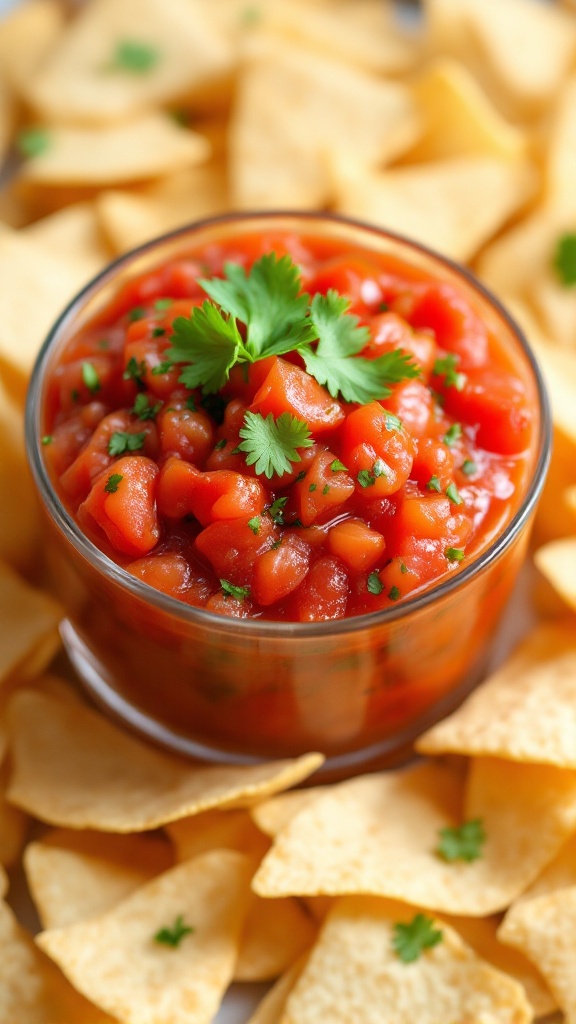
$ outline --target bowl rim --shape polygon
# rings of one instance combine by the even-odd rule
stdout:
[[[411,238],[360,220],[329,212],[288,210],[230,212],[192,222],[156,237],[132,249],[110,262],[73,297],[52,326],[37,355],[30,379],[25,408],[25,439],[29,465],[45,511],[64,536],[90,565],[133,596],[187,623],[214,628],[228,634],[239,632],[270,637],[311,639],[358,632],[397,621],[418,611],[458,589],[487,570],[507,549],[529,520],[542,490],[551,455],[552,423],[550,404],[541,371],[524,333],[497,298],[466,267]],[[43,459],[40,429],[41,401],[45,372],[53,346],[88,301],[121,270],[162,246],[215,226],[241,223],[248,230],[264,221],[298,221],[313,226],[329,223],[412,248],[464,280],[493,310],[516,339],[534,382],[540,417],[535,464],[523,498],[515,514],[489,544],[464,568],[398,604],[381,610],[353,616],[316,622],[275,621],[260,618],[240,619],[225,616],[188,604],[162,592],[138,579],[107,556],[85,535],[58,497]]]

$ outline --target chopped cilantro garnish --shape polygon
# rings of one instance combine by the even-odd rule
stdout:
[[[398,587],[393,585],[388,593],[388,598],[393,601],[397,601],[400,597],[401,593]]]
[[[170,308],[173,304],[174,300],[171,298],[162,298],[154,301],[154,309],[159,312],[163,312]]]
[[[460,548],[448,547],[445,552],[445,556],[449,561],[453,561],[460,562],[464,559],[465,555],[465,550]]]
[[[466,459],[462,464],[460,468],[462,473],[467,476],[471,476],[476,474],[478,470],[477,464],[471,459]]]
[[[330,491],[330,487],[327,483],[323,488],[322,491],[323,496],[326,496]]]
[[[408,569],[406,565],[402,562],[400,564],[400,571],[403,575],[404,574],[408,573]]]
[[[306,475],[306,471],[302,470],[303,471],[300,471],[296,477],[294,482],[296,483],[300,482],[305,479]]]
[[[152,368],[151,373],[154,375],[162,375],[170,371],[173,367],[174,363],[170,361],[163,361]]]
[[[246,465],[255,465],[256,472],[270,478],[275,474],[281,475],[292,472],[292,463],[302,461],[297,449],[309,447],[314,443],[306,423],[287,412],[282,413],[275,421],[271,413],[264,418],[261,414],[247,411],[244,417],[244,425],[239,429],[239,434],[243,439],[239,447],[246,455]]]
[[[83,382],[89,391],[94,394],[101,390],[101,383],[94,365],[90,362],[86,361],[82,363],[82,378]]]
[[[73,388],[70,393],[71,400],[75,403],[78,402],[79,398],[79,393],[78,389],[74,388]]]
[[[226,596],[230,596],[240,601],[241,601],[249,597],[250,591],[248,587],[236,586],[224,579],[220,579],[220,584],[223,591]]]
[[[145,387],[146,364],[144,360],[138,361],[133,356],[129,359],[123,374],[123,380],[133,380],[139,388]]]
[[[340,460],[336,458],[330,465],[331,472],[337,472],[341,471],[348,472],[347,468]]]
[[[576,233],[570,232],[564,234],[558,239],[554,253],[553,260],[553,266],[562,285],[569,287],[576,285]]]
[[[106,338],[102,338],[97,343],[97,347],[102,351],[107,351],[110,347],[110,341]]]
[[[368,590],[371,594],[376,595],[380,594],[384,588],[379,576],[377,572],[371,572],[368,576],[366,585]]]
[[[105,492],[110,493],[116,493],[119,484],[123,478],[122,474],[115,473],[110,476],[107,481],[104,488]]]
[[[394,923],[392,945],[399,959],[406,964],[414,962],[421,956],[425,949],[431,948],[441,942],[443,937],[441,930],[435,927],[434,920],[420,912],[408,923]]]
[[[357,475],[357,480],[361,487],[366,488],[371,486],[375,484],[375,475],[368,470],[360,470]]]
[[[51,435],[44,435],[41,440],[41,444],[44,446],[50,445],[53,441],[53,436]]]
[[[161,327],[155,327],[152,331],[152,337],[154,338],[164,336],[166,333],[166,329]]]
[[[427,490],[432,490],[437,492],[441,492],[441,484],[439,478],[436,476],[432,476],[426,485]]]
[[[283,511],[289,499],[285,496],[276,499],[268,509],[268,513],[276,525],[284,525]]]
[[[273,542],[270,550],[276,550],[281,546],[283,537],[280,537],[280,538]]]
[[[402,422],[398,416],[389,412],[385,411],[385,425],[387,430],[402,431],[403,427]]]
[[[40,127],[33,127],[21,131],[18,135],[16,141],[16,146],[21,156],[28,158],[39,156],[49,149],[51,141],[51,137],[50,133],[46,128]]]
[[[193,412],[197,412],[197,406],[193,395],[189,395],[186,400],[186,409]]]
[[[462,435],[462,428],[460,423],[453,423],[449,428],[445,434],[443,438],[443,442],[450,448]]]
[[[142,449],[146,436],[146,432],[138,433],[132,433],[121,431],[116,431],[111,436],[108,445],[108,451],[111,456],[119,456],[129,452],[133,452]]]
[[[382,459],[379,458],[375,460],[373,466],[372,471],[375,478],[382,477],[382,476],[386,477],[387,473],[386,469],[386,465]]]
[[[200,284],[211,300],[194,309],[189,318],[179,317],[173,323],[173,346],[167,353],[174,361],[184,364],[179,381],[189,387],[202,387],[205,394],[219,391],[226,381],[232,365],[252,362],[274,355],[282,355],[296,349],[303,358],[307,371],[335,397],[341,395],[344,400],[363,404],[390,395],[389,384],[420,375],[420,371],[409,355],[397,349],[371,361],[358,355],[369,339],[368,328],[359,325],[359,318],[347,312],[350,304],[348,299],[331,290],[325,295],[300,294],[301,280],[298,268],[287,255],[277,258],[274,253],[267,253],[254,263],[248,274],[242,267],[228,262],[224,267],[224,278],[200,279]],[[244,333],[239,331],[238,322],[244,325]]]
[[[228,443],[226,438],[222,438],[214,446],[216,450],[221,450],[225,448],[227,444]]]
[[[378,311],[381,312],[385,312],[389,311],[389,304],[384,301],[383,301],[379,303],[378,307]]]
[[[142,319],[146,316],[146,312],[144,308],[140,306],[136,306],[129,310],[127,314],[127,318],[129,322],[134,322]]]
[[[136,397],[131,413],[143,421],[155,419],[162,406],[161,400],[152,404],[150,399],[146,394],[139,393]]]
[[[436,359],[433,368],[433,375],[444,377],[444,383],[446,387],[454,387],[456,390],[461,391],[466,381],[465,374],[457,372],[457,366],[460,360],[458,355],[451,353],[442,358]]]
[[[439,843],[436,853],[445,860],[449,862],[460,860],[471,862],[479,858],[482,854],[482,846],[486,840],[486,836],[482,821],[478,819],[472,819],[459,826],[442,828],[439,832]]]
[[[154,935],[154,939],[157,943],[167,945],[174,948],[178,947],[185,936],[194,933],[195,929],[192,927],[184,924],[183,915],[179,914],[171,927],[163,927]]]
[[[317,487],[317,483],[313,483],[309,485],[309,492],[313,492],[316,491]]]
[[[249,520],[247,524],[250,529],[254,535],[258,535],[260,529],[261,521],[260,516],[255,516]]]
[[[446,495],[453,504],[460,505],[464,502],[458,491],[455,484],[451,483],[446,490]]]
[[[151,71],[158,62],[159,54],[156,48],[147,43],[132,39],[125,39],[117,42],[112,59],[104,69],[108,71],[124,71],[134,74],[145,74]]]

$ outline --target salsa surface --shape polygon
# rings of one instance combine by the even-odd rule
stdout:
[[[247,236],[210,246],[168,263],[124,285],[106,309],[69,342],[47,380],[43,451],[59,496],[87,536],[108,556],[146,583],[186,603],[227,616],[301,622],[323,621],[374,612],[397,604],[468,566],[513,516],[524,494],[537,428],[532,390],[525,371],[487,328],[462,291],[394,258],[308,236],[279,233]],[[290,274],[296,282],[301,319],[313,317],[321,335],[292,350],[266,332],[266,320]],[[381,396],[352,402],[344,378],[371,380],[369,363],[380,373]],[[182,339],[198,338],[205,331],[202,358],[183,358]],[[229,367],[216,387],[226,345],[249,354]],[[236,288],[220,291],[217,281],[236,282]]]

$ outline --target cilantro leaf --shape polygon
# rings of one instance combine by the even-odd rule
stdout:
[[[433,368],[433,375],[444,377],[444,383],[446,387],[453,387],[460,392],[466,382],[466,375],[457,371],[457,366],[461,358],[456,354],[450,353],[443,358],[436,359]]]
[[[104,488],[105,492],[112,494],[112,493],[116,493],[119,484],[123,478],[122,474],[115,473],[110,475],[106,483]]]
[[[246,349],[253,360],[266,356],[285,353],[314,338],[313,329],[306,317],[309,299],[306,294],[300,295],[301,278],[297,267],[287,255],[277,258],[276,253],[268,253],[255,262],[248,275],[242,266],[230,263],[224,265],[225,278],[201,279],[199,283],[213,301],[217,302],[225,312],[246,325]]]
[[[86,361],[84,361],[81,368],[82,378],[84,384],[89,391],[93,394],[97,393],[101,388],[101,383],[93,363]]]
[[[326,295],[318,293],[314,295],[310,308],[310,319],[315,328],[318,339],[316,353],[323,358],[357,355],[369,341],[370,335],[367,326],[358,326],[360,318],[347,312],[351,301],[331,288]]]
[[[108,451],[111,456],[119,456],[129,452],[139,451],[143,447],[146,437],[146,433],[132,433],[121,431],[116,431],[111,436],[108,445]]]
[[[231,596],[240,601],[241,601],[249,597],[250,591],[248,587],[235,586],[235,585],[224,579],[220,579],[220,584],[223,591],[226,596]]]
[[[377,572],[371,572],[367,578],[367,584],[366,584],[368,592],[374,595],[377,595],[381,593],[383,589],[383,585]]]
[[[125,71],[134,74],[145,74],[151,71],[158,61],[159,53],[155,48],[147,43],[131,39],[125,39],[117,42],[111,62],[106,66],[106,70],[113,71]]]
[[[173,324],[172,346],[166,353],[167,357],[174,362],[186,363],[179,377],[179,382],[191,389],[202,386],[203,394],[216,393],[223,387],[242,347],[242,341],[234,317],[227,317],[212,303],[205,301],[201,307],[195,307],[189,318],[181,317],[176,318]]]
[[[569,287],[576,285],[576,233],[566,233],[559,238],[556,246],[553,258],[553,266],[562,285]]]
[[[274,501],[267,510],[268,514],[276,525],[284,525],[284,509],[288,500],[287,496],[283,496],[275,499]]]
[[[314,443],[306,423],[287,412],[282,413],[275,421],[271,413],[265,419],[261,414],[247,411],[244,418],[244,424],[238,434],[244,439],[238,446],[242,451],[247,453],[246,462],[249,466],[255,464],[256,472],[270,478],[275,474],[282,475],[292,471],[292,463],[302,461],[297,448],[309,447]]]
[[[152,403],[148,395],[139,392],[135,399],[134,405],[131,412],[142,421],[149,420],[154,420],[162,407],[162,401]]]
[[[307,370],[320,384],[324,385],[333,397],[341,396],[345,401],[361,404],[365,404],[388,397],[392,393],[387,385],[418,376],[420,371],[411,360],[411,356],[399,350],[390,352],[372,360],[361,357],[333,357],[325,358],[307,348],[300,349]]]
[[[183,915],[179,914],[175,920],[173,925],[169,927],[163,927],[154,935],[154,939],[157,943],[167,945],[174,948],[178,947],[185,935],[194,933],[195,929],[192,927],[184,924]]]
[[[22,130],[18,135],[16,139],[16,146],[20,155],[27,158],[32,158],[41,155],[49,149],[51,144],[51,133],[45,128],[39,126]]]
[[[486,836],[482,821],[478,819],[472,819],[459,826],[442,828],[439,832],[439,843],[436,853],[445,860],[449,862],[460,860],[471,862],[482,856],[481,846],[486,842]]]
[[[393,937],[392,941],[393,947],[399,959],[406,964],[416,961],[427,948],[431,948],[441,942],[443,937],[442,931],[434,926],[434,920],[419,912],[408,924],[396,923],[393,927]]]

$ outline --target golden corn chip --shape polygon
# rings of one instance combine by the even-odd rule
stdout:
[[[321,795],[323,790],[317,787],[310,787],[305,790],[297,790],[293,792],[282,794],[257,804],[250,811],[251,817],[261,831],[273,838],[317,795]]]
[[[86,282],[83,268],[75,267],[73,260],[68,260],[61,254],[49,253],[16,232],[0,233],[0,277],[3,283],[0,293],[0,375],[12,396],[24,401],[29,375],[38,352],[49,330],[66,305]],[[29,301],[33,294],[34,302]]]
[[[558,890],[576,887],[576,836],[572,836],[563,846],[555,858],[544,869],[535,880],[524,892],[516,902],[547,894]]]
[[[74,18],[59,44],[29,83],[28,98],[48,120],[94,124],[126,118],[158,105],[190,95],[197,97],[221,84],[221,80],[228,77],[232,68],[232,54],[224,39],[215,34],[204,15],[203,4],[193,0],[121,0],[91,0]]]
[[[536,566],[566,603],[574,610],[576,610],[576,538],[570,537],[553,541],[541,547],[535,552],[534,559]],[[575,645],[575,665],[576,663],[576,643]]]
[[[2,640],[0,647],[0,682],[15,673],[25,678],[27,674],[38,674],[49,662],[58,648],[59,642],[57,627],[63,613],[60,605],[51,596],[32,587],[5,564],[0,562],[0,621]]]
[[[24,858],[27,881],[43,926],[49,929],[63,927],[92,918],[111,909],[128,895],[155,876],[170,868],[174,861],[170,845],[158,837],[135,835],[104,835],[100,833],[56,830],[27,846]]]
[[[32,483],[25,455],[22,417],[16,403],[12,401],[0,379],[0,443],[2,454],[0,461],[0,493],[2,497],[0,504],[0,557],[16,569],[28,569],[32,567],[38,552],[39,534],[39,516],[35,490]]]
[[[576,1016],[576,974],[574,970],[574,952],[576,948],[576,887],[560,890],[517,903],[508,912],[498,932],[500,940],[523,952],[538,968],[558,1002],[567,1022],[574,1020]]]
[[[534,284],[530,298],[535,311],[543,326],[545,332],[557,343],[570,347],[576,347],[576,297],[573,289],[562,284],[552,267],[552,260],[558,239],[569,232],[564,230],[558,233],[552,244],[546,253],[546,265],[542,275]],[[576,211],[573,220],[576,222]]]
[[[42,153],[28,159],[21,172],[21,182],[49,186],[110,186],[153,178],[201,163],[208,158],[210,151],[209,143],[199,134],[179,126],[165,114],[152,112],[141,115],[129,121],[100,127],[53,126],[49,130],[47,147]]]
[[[226,172],[221,162],[210,161],[206,164],[168,176],[144,191],[112,190],[102,192],[96,202],[98,216],[104,232],[116,251],[120,253],[137,246],[164,233],[199,219],[225,212],[228,207]]]
[[[73,1024],[115,1024],[113,1019],[91,1004],[75,990],[49,960],[34,944],[32,938],[18,924],[9,907],[0,902],[0,1019],[7,1024],[55,1024],[55,1021]]]
[[[501,1024],[528,1024],[533,1018],[523,990],[518,983],[478,958],[462,941],[454,930],[443,921],[433,920],[431,925],[441,932],[441,939],[431,948],[424,949],[414,962],[402,962],[394,947],[394,925],[411,923],[416,913],[416,909],[368,897],[350,897],[340,900],[331,913],[299,979],[288,997],[281,1024],[316,1024],[326,1021],[336,1024],[395,1024],[399,1021],[416,1021],[420,1024],[437,1024],[441,1021],[497,1021]]]
[[[41,933],[36,941],[61,968],[77,989],[103,1009],[126,1024],[156,1024],[168,1020],[173,1024],[209,1024],[232,977],[240,931],[248,897],[251,866],[249,860],[235,851],[219,850],[207,853],[169,870],[143,886],[107,913],[85,922]]]
[[[491,756],[518,761],[554,765],[564,768],[576,768],[576,639],[573,627],[553,624],[541,626],[524,640],[510,659],[476,690],[457,711],[420,737],[417,744],[419,751],[431,754],[450,752],[476,756]]]
[[[504,119],[488,98],[477,81],[463,63],[445,58],[428,65],[414,84],[414,93],[424,117],[424,134],[407,156],[410,162],[437,160],[455,156],[482,155],[513,159],[523,155],[527,147],[526,135]]]
[[[196,767],[152,748],[116,728],[102,716],[82,705],[62,701],[37,692],[29,691],[15,694],[10,704],[10,738],[14,769],[9,790],[9,799],[46,822],[66,827],[125,833],[151,829],[171,821],[218,806],[230,808],[248,806],[255,801],[302,781],[322,763],[322,755],[312,754],[290,761],[271,762],[245,767]]]
[[[72,205],[34,222],[22,231],[21,237],[28,239],[49,252],[65,252],[67,260],[74,261],[76,268],[81,267],[86,283],[99,272],[113,257],[113,251],[108,245],[100,227],[95,204],[86,202]]]
[[[0,769],[0,864],[9,867],[16,864],[24,845],[29,821],[27,816],[19,809],[7,802],[5,796],[9,771],[8,765],[4,764]],[[0,896],[4,894],[5,890],[0,884]]]
[[[56,0],[28,0],[12,8],[0,21],[0,65],[3,77],[20,97],[24,94],[30,78],[37,70],[43,59],[47,57],[61,34],[65,23],[65,12],[63,6]]]
[[[522,985],[535,1017],[545,1016],[557,1009],[557,1003],[538,970],[521,952],[499,941],[497,931],[501,920],[500,916],[484,918],[471,918],[451,917],[449,922],[468,946],[483,960],[489,963],[498,970],[514,979]]]
[[[447,766],[431,762],[394,775],[381,774],[356,779],[334,787],[305,807],[281,833],[256,874],[252,887],[263,896],[369,894],[385,896],[446,913],[475,916],[492,913],[509,905],[557,853],[576,823],[576,776],[555,768],[518,764],[482,758],[472,763],[465,801],[461,781]],[[441,830],[474,819],[481,819],[486,837],[476,860],[449,862],[437,853]]]
[[[576,76],[572,76],[565,84],[557,99],[553,115],[548,141],[544,184],[546,197],[553,208],[561,213],[568,220],[576,217],[576,199],[573,186],[576,169]]]
[[[486,246],[475,261],[474,268],[481,278],[500,297],[518,293],[524,296],[527,291],[531,295],[537,279],[550,268],[556,241],[563,231],[557,216],[547,209],[539,209],[511,227]]]
[[[253,822],[247,810],[222,810],[216,809],[172,822],[166,826],[166,830],[175,848],[177,860],[181,862],[208,850],[221,847],[235,849],[248,855],[258,862],[271,846],[269,840]]]
[[[15,120],[15,112],[13,98],[12,94],[5,82],[0,78],[0,161],[2,161],[8,152],[10,146]]]
[[[454,259],[465,261],[471,259],[479,249],[533,194],[535,183],[533,171],[528,162],[497,159],[493,157],[470,156],[453,158],[378,172],[365,172],[349,165],[334,166],[337,211],[417,239]]]
[[[397,157],[414,143],[421,128],[414,102],[405,86],[380,79],[340,61],[316,53],[313,59],[305,52],[283,42],[276,35],[263,36],[259,48],[246,61],[238,85],[230,126],[230,184],[232,205],[240,209],[264,207],[308,208],[323,205],[331,196],[331,186],[326,160],[353,152],[360,165],[375,165]]]
[[[251,1016],[246,1024],[279,1024],[282,1018],[282,1014],[285,1008],[287,999],[301,973],[307,958],[303,956],[285,973],[267,993],[261,1001],[255,1011]]]

